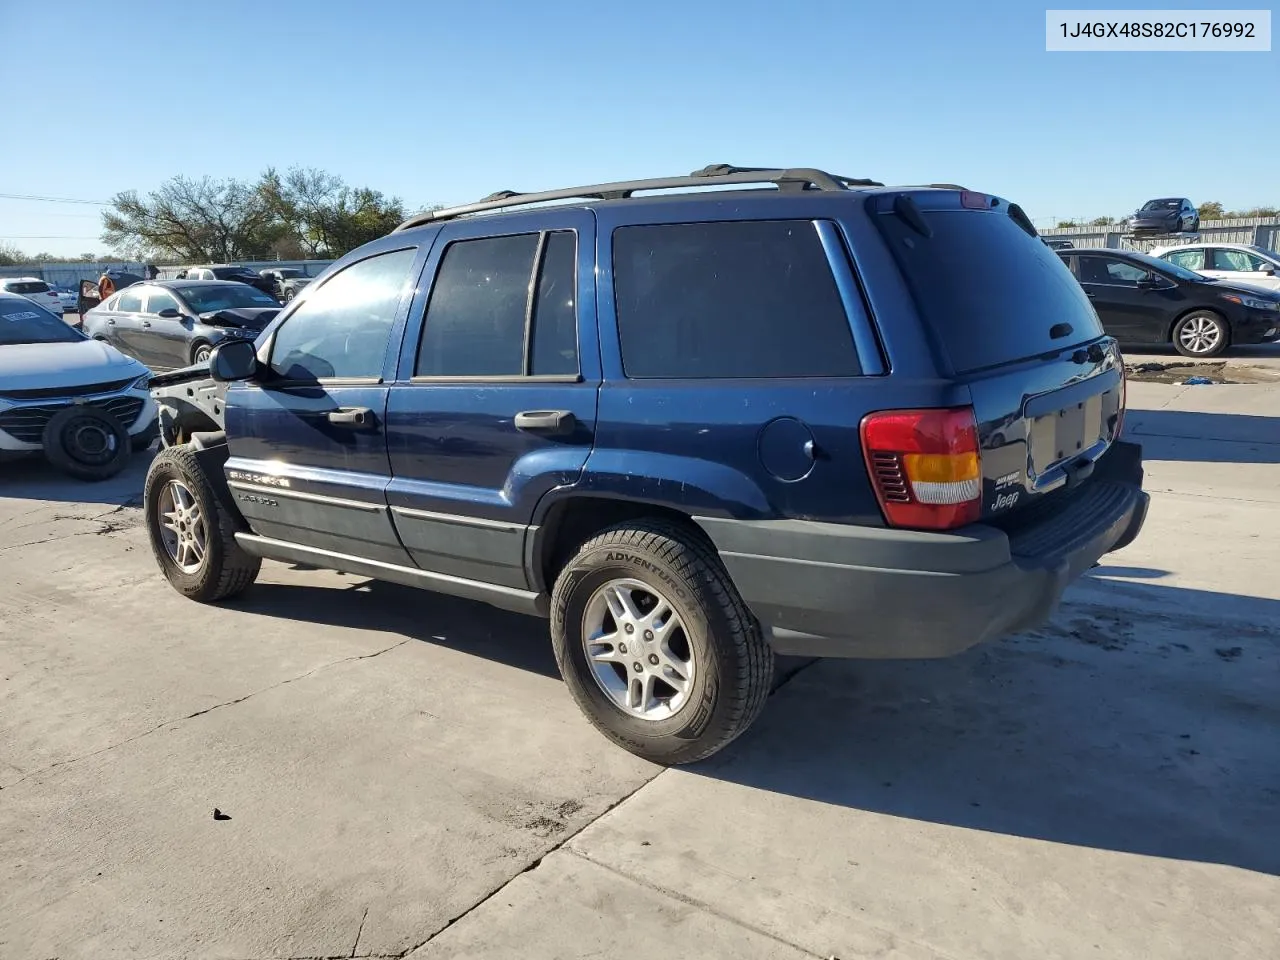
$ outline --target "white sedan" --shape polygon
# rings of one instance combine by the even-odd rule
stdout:
[[[0,457],[42,451],[52,463],[70,475],[87,480],[104,479],[122,470],[131,452],[148,446],[158,434],[157,408],[148,390],[149,369],[105,343],[93,341],[50,312],[19,296],[0,293]]]
[[[1280,290],[1280,253],[1252,245],[1225,243],[1195,243],[1170,247],[1158,247],[1150,251],[1151,255],[1213,278],[1241,282],[1273,290]]]
[[[24,297],[43,307],[56,315],[61,315],[64,311],[63,302],[58,292],[42,279],[35,277],[21,277],[17,278],[0,278],[0,293],[7,293]]]

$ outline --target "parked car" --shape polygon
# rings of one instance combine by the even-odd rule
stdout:
[[[1072,241],[1063,239],[1044,239],[1044,243],[1052,250],[1071,249],[1075,246]]]
[[[1140,446],[1119,440],[1124,410],[1123,362],[1083,292],[1015,203],[958,188],[890,187],[813,170],[751,170],[721,166],[679,177],[516,195],[418,216],[333,264],[253,342],[220,343],[208,368],[157,376],[153,393],[164,408],[164,444],[145,481],[145,514],[158,566],[181,594],[213,602],[247,590],[266,557],[423,587],[550,619],[551,641],[567,688],[594,725],[624,748],[661,763],[686,763],[717,751],[754,721],[770,690],[774,652],[849,657],[941,657],[1042,622],[1072,579],[1137,536],[1145,518]]]
[[[1252,245],[1220,243],[1196,244],[1173,247],[1158,247],[1150,251],[1151,255],[1210,277],[1250,284],[1273,290],[1280,290],[1280,253]]]
[[[1193,233],[1199,230],[1200,220],[1198,210],[1188,198],[1161,198],[1148,201],[1122,224],[1130,234],[1140,236],[1154,236],[1181,233]]]
[[[1261,343],[1280,339],[1280,294],[1250,285],[1212,279],[1168,261],[1143,253],[1105,248],[1080,248],[1060,253],[1095,307],[1107,333],[1125,345],[1173,345],[1182,355],[1199,358],[1215,357],[1230,345]]]
[[[154,368],[163,369],[206,363],[213,347],[230,339],[253,339],[280,310],[280,305],[270,295],[236,281],[186,281],[147,282],[126,288],[88,311],[82,318],[82,330],[93,339],[104,341]]]
[[[23,297],[39,305],[59,317],[63,312],[63,303],[57,292],[44,280],[34,277],[21,277],[19,278],[0,278],[0,294],[9,294]]]
[[[65,284],[53,284],[52,287],[54,291],[58,296],[63,313],[76,313],[78,304],[78,293],[75,287]]]
[[[120,472],[132,450],[146,447],[158,436],[157,409],[148,392],[149,370],[142,364],[105,344],[92,342],[53,313],[19,296],[0,292],[0,456],[43,453],[56,466],[79,479],[98,480]]]
[[[274,287],[273,283],[247,267],[233,265],[190,266],[177,274],[177,279],[194,280],[222,280],[240,282],[254,287],[266,293],[274,295]]]
[[[271,291],[274,296],[283,303],[289,303],[313,279],[297,268],[269,268],[259,272],[260,276],[266,278],[272,285]]]

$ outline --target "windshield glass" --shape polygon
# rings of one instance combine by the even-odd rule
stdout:
[[[6,288],[9,292],[24,295],[36,293],[44,293],[50,290],[49,285],[42,281],[19,281],[6,284]]]
[[[1178,209],[1182,203],[1179,199],[1158,199],[1149,201],[1142,207],[1142,211],[1147,212],[1171,209]]]
[[[295,269],[279,269],[277,272],[281,278],[286,279],[297,278],[303,276],[302,271]]]
[[[226,268],[215,268],[211,271],[217,278],[222,279],[245,276],[256,278],[257,275],[245,268],[239,267],[230,267]]]
[[[0,299],[0,346],[7,345],[42,343],[75,342],[84,338],[61,319],[35,305]]]
[[[249,286],[240,284],[229,285],[190,287],[179,289],[180,294],[197,314],[224,309],[278,307],[277,301],[269,295]]]
[[[1144,253],[1131,254],[1145,266],[1168,275],[1172,275],[1182,280],[1203,281],[1209,279],[1203,275],[1189,269],[1180,266],[1167,260],[1156,258]]]

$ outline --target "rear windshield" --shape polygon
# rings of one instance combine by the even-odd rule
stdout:
[[[40,281],[25,281],[21,282],[11,282],[6,285],[6,289],[10,292],[23,295],[49,292],[50,288],[47,283]]]
[[[232,277],[247,276],[256,279],[258,276],[246,268],[236,267],[230,267],[228,268],[213,268],[211,272],[219,279],[224,279]]]
[[[880,198],[876,219],[913,294],[925,324],[931,329],[958,374],[1052,352],[1104,335],[1090,301],[1059,256],[1034,235],[1019,226],[1004,203],[993,209],[962,208],[956,192],[916,196],[915,209],[932,236],[927,236],[894,211],[892,195]],[[1051,338],[1050,329],[1061,323],[1070,324],[1070,333]]]

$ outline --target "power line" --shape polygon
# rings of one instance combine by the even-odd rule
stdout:
[[[21,240],[42,239],[40,240],[56,239],[96,240],[100,238],[95,236],[75,235],[18,235],[1,237],[0,240]]]
[[[111,205],[110,201],[100,201],[80,199],[50,197],[31,195],[21,195],[4,193],[0,193],[0,199],[22,200],[46,202],[76,204],[99,205]]]

